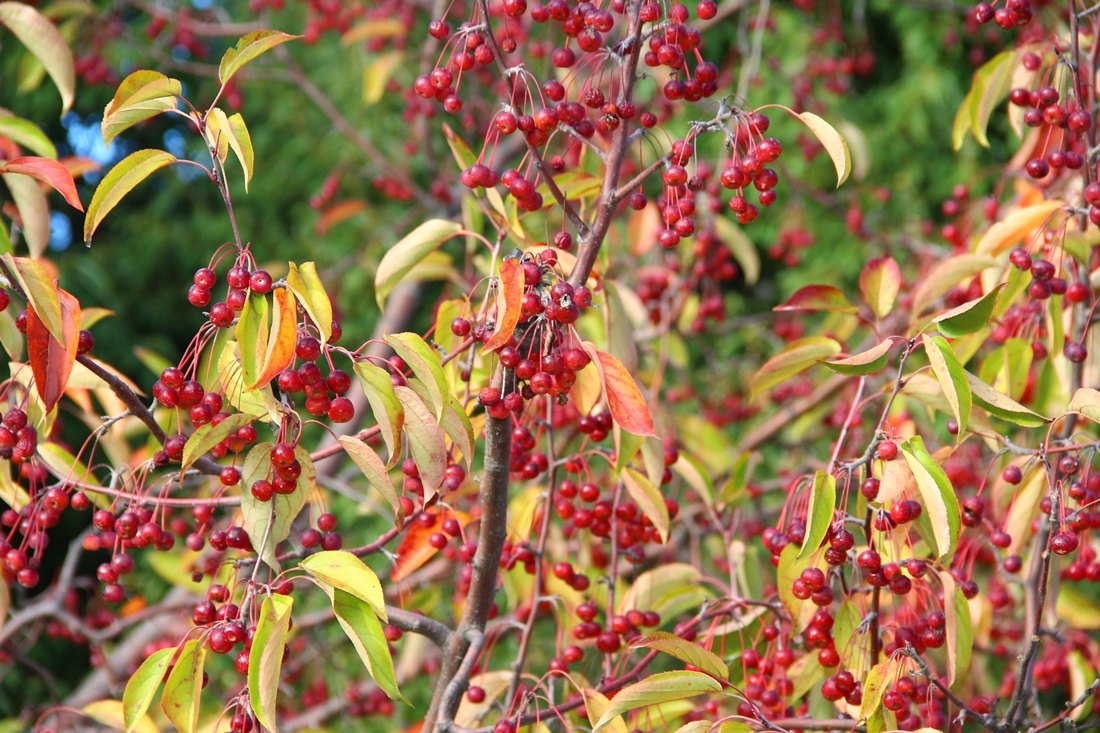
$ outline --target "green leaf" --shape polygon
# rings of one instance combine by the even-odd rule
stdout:
[[[331,335],[332,315],[331,301],[318,276],[314,262],[306,262],[299,266],[290,263],[287,278],[287,285],[296,296],[320,332],[322,344],[326,344]]]
[[[0,135],[41,156],[52,159],[57,159],[57,150],[53,143],[37,125],[29,121],[7,113],[0,112]]]
[[[642,473],[632,468],[628,467],[623,470],[621,477],[624,485],[630,495],[644,515],[650,519],[660,535],[662,543],[667,542],[670,522],[668,511],[663,496],[657,487]]]
[[[835,478],[830,474],[823,471],[817,471],[811,488],[809,504],[807,511],[807,528],[797,558],[801,558],[816,551],[827,534],[831,525],[836,502],[836,489]]]
[[[862,614],[852,601],[844,601],[836,613],[833,630],[833,635],[835,646],[841,657],[842,663],[847,659],[853,660],[858,659],[867,652],[867,638],[865,634],[860,638],[859,631],[862,621]]]
[[[950,557],[957,547],[960,529],[960,511],[955,491],[942,467],[938,465],[924,447],[923,442],[919,436],[915,436],[901,446],[903,455],[914,476],[933,530],[937,552],[941,561]]]
[[[950,338],[958,338],[976,332],[988,323],[993,314],[999,296],[1006,283],[1000,283],[983,297],[970,301],[934,318],[932,322],[942,334]]]
[[[612,721],[615,717],[636,709],[669,701],[689,698],[704,694],[720,692],[722,688],[720,683],[710,676],[699,672],[685,671],[673,671],[655,674],[637,683],[627,686],[618,692],[593,728],[594,733]]]
[[[393,288],[414,266],[448,239],[458,234],[462,229],[461,225],[447,220],[433,219],[423,223],[399,241],[387,251],[379,263],[375,278],[375,293],[379,308],[384,309],[386,297]]]
[[[712,652],[693,642],[688,641],[667,632],[658,631],[631,642],[631,647],[636,648],[643,647],[657,650],[670,655],[686,663],[695,666],[705,673],[718,679],[725,680],[729,678],[729,669],[722,659]]]
[[[322,551],[308,557],[301,561],[300,566],[316,579],[358,598],[370,606],[378,617],[386,621],[385,597],[380,583],[375,573],[356,556],[346,551]]]
[[[307,450],[301,445],[295,446],[295,455],[302,467],[295,490],[289,494],[275,494],[270,501],[261,502],[254,497],[249,489],[255,481],[267,478],[271,470],[270,455],[273,445],[269,442],[255,445],[246,456],[242,471],[241,510],[242,524],[254,549],[267,564],[278,571],[279,567],[275,551],[276,545],[288,536],[293,521],[308,501],[315,487],[316,475],[314,466]],[[272,517],[272,506],[274,502],[274,517]],[[267,534],[267,546],[263,546]],[[268,534],[268,525],[272,528]]]
[[[167,679],[161,701],[161,708],[168,719],[180,733],[194,733],[198,723],[199,707],[206,649],[201,640],[191,639],[185,642],[172,670]]]
[[[148,709],[176,651],[176,646],[156,651],[145,660],[128,680],[123,695],[123,714],[126,733],[132,733],[138,726]]]
[[[450,394],[450,404],[444,412],[441,426],[447,436],[462,454],[468,472],[472,467],[472,461],[475,450],[475,438],[473,426],[460,401]],[[431,398],[427,386],[419,379],[411,379],[407,383],[427,405]]]
[[[389,461],[387,465],[393,467],[400,456],[400,436],[404,423],[404,410],[395,393],[389,372],[364,360],[354,362],[354,370],[364,391],[389,453]]]
[[[408,440],[408,447],[414,461],[417,465],[425,493],[425,501],[429,501],[442,485],[446,463],[446,448],[443,431],[432,415],[424,401],[409,387],[395,387],[395,392],[404,409],[405,419],[403,431]]]
[[[923,313],[942,295],[955,286],[991,267],[1000,266],[1000,261],[994,257],[967,253],[951,257],[936,266],[915,286],[912,292],[913,305],[911,312],[914,319]]]
[[[394,511],[395,517],[395,526],[399,528],[403,526],[405,515],[397,492],[388,473],[387,468],[375,451],[364,442],[352,436],[339,436],[338,439],[351,459],[363,473],[371,484],[386,500]]]
[[[359,597],[334,587],[331,594],[334,611],[338,621],[352,643],[375,683],[391,698],[412,705],[399,691],[392,660],[382,627],[372,608]]]
[[[408,332],[388,335],[383,338],[406,363],[416,377],[424,382],[431,400],[425,400],[434,414],[436,422],[440,422],[445,408],[450,404],[450,390],[446,375],[443,369],[440,356],[417,333]]]
[[[934,374],[941,387],[959,426],[957,440],[961,441],[965,435],[972,404],[972,396],[966,372],[956,358],[950,345],[940,336],[931,337],[922,333],[922,340]]]
[[[782,550],[777,571],[777,583],[780,600],[793,620],[796,631],[800,632],[807,627],[817,609],[811,602],[801,600],[794,596],[790,587],[806,568],[813,567],[825,568],[824,553],[811,553],[799,558],[799,549],[790,543]]]
[[[244,385],[250,385],[256,382],[263,367],[269,343],[269,325],[268,312],[269,308],[266,296],[255,292],[249,292],[243,308],[240,312],[234,333],[239,346],[242,379]]]
[[[248,34],[241,38],[236,45],[225,52],[219,66],[219,81],[224,86],[228,80],[245,65],[267,51],[281,44],[302,37],[271,30],[259,30]]]
[[[841,352],[841,345],[833,339],[825,337],[808,337],[793,342],[766,362],[750,379],[751,400],[755,400],[760,393],[802,372],[820,360]]]
[[[733,257],[741,269],[747,285],[752,286],[758,282],[761,269],[760,255],[753,241],[746,235],[741,227],[734,225],[729,217],[714,217],[714,224],[715,230],[720,240],[728,246]]]
[[[876,373],[886,366],[893,342],[890,338],[866,351],[841,359],[823,359],[818,362],[837,373],[849,376],[863,376]]]
[[[971,113],[971,101],[973,98],[973,92],[971,89],[964,98],[957,111],[953,122],[952,131],[952,144],[953,150],[958,151],[962,146],[965,140],[967,133],[972,130]]]
[[[452,152],[454,158],[460,169],[464,170],[472,165],[477,161],[477,157],[469,147],[453,130],[447,123],[443,123],[442,128],[444,136]]]
[[[787,301],[772,310],[779,311],[829,311],[854,314],[858,312],[858,308],[849,301],[842,291],[835,287],[826,285],[809,285],[801,288],[792,295]]]
[[[67,42],[56,26],[36,9],[22,2],[0,2],[0,23],[7,27],[42,65],[55,84],[62,98],[62,115],[69,110],[74,100],[76,79],[73,58]]]
[[[61,343],[65,342],[59,294],[56,283],[41,264],[32,259],[3,254],[0,258],[28,298],[38,317],[46,326],[52,336]]]
[[[939,575],[944,591],[945,632],[948,661],[948,681],[952,688],[961,687],[967,676],[973,648],[973,631],[969,605],[964,595],[958,588],[954,578],[950,572],[940,569]]]
[[[249,701],[258,722],[267,729],[276,730],[276,698],[278,690],[285,642],[289,631],[293,601],[290,596],[272,595],[263,599],[249,656],[248,671],[248,683]]]
[[[672,470],[676,473],[697,493],[707,506],[714,506],[715,488],[709,472],[694,458],[681,451],[678,461],[671,465]],[[741,465],[743,461],[739,460],[735,466]]]
[[[38,456],[47,467],[59,478],[66,482],[72,481],[91,486],[102,486],[97,478],[84,463],[80,461],[60,444],[46,441],[38,446]]]
[[[181,471],[185,471],[199,458],[211,450],[219,443],[244,426],[250,424],[256,419],[252,415],[240,413],[230,415],[216,425],[210,423],[201,426],[190,436],[185,444],[182,458]]]
[[[84,228],[84,236],[87,246],[91,245],[93,234],[106,215],[116,206],[127,193],[155,171],[177,161],[176,157],[165,151],[146,149],[133,153],[115,165],[103,178],[97,187],[86,213]]]
[[[1023,427],[1039,427],[1051,420],[1027,408],[993,388],[967,371],[967,377],[973,398],[973,402],[991,415],[1014,423]]]
[[[139,123],[165,112],[176,109],[178,105],[177,97],[182,94],[182,86],[180,81],[151,70],[138,70],[126,77],[119,86],[114,97],[104,111],[101,127],[104,142],[108,145],[122,132]]]

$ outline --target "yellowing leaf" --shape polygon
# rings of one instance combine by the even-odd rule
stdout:
[[[142,720],[147,719],[145,714],[148,709],[176,651],[175,647],[157,650],[146,659],[128,681],[123,694],[123,707],[124,729],[128,733],[138,730]]]
[[[981,238],[975,248],[975,253],[979,255],[998,255],[1013,245],[1032,238],[1039,227],[1044,226],[1054,213],[1064,208],[1065,202],[1058,200],[1049,200],[1012,211],[1005,219],[992,225]]]
[[[590,721],[597,721],[602,719],[610,704],[610,700],[596,689],[585,688],[580,691],[585,703],[585,711]],[[605,724],[606,733],[627,733],[628,730],[624,721],[621,716],[616,716]]]
[[[419,470],[419,475],[424,487],[425,501],[429,501],[442,485],[446,463],[446,449],[443,431],[432,415],[428,407],[412,389],[403,387],[395,387],[395,392],[403,407],[405,417],[404,432],[408,439],[409,450]]]
[[[940,332],[949,338],[958,338],[978,331],[988,323],[994,312],[1000,295],[1007,283],[1000,283],[987,294],[977,299],[967,302],[936,317],[932,321]]]
[[[36,181],[24,175],[12,173],[0,174],[11,195],[19,214],[19,220],[31,257],[37,259],[43,255],[48,245],[51,231],[49,205],[45,194]]]
[[[84,228],[84,236],[86,243],[90,246],[94,232],[104,218],[121,200],[133,188],[155,171],[177,161],[176,157],[167,152],[148,149],[133,153],[115,165],[103,178],[97,187],[86,213]]]
[[[167,679],[161,701],[161,707],[168,720],[182,733],[194,733],[198,724],[199,706],[206,649],[202,640],[190,639],[184,643],[173,668]]]
[[[138,123],[170,110],[176,109],[178,103],[176,97],[182,94],[182,86],[180,81],[151,70],[138,70],[126,77],[119,86],[114,97],[104,111],[101,128],[104,141],[108,146],[117,135]]]
[[[371,62],[364,71],[363,82],[363,100],[366,105],[373,105],[380,101],[385,93],[387,85],[394,72],[400,65],[404,56],[403,52],[399,50],[393,50],[380,55]]]
[[[403,37],[409,32],[404,23],[398,17],[382,17],[370,19],[352,26],[341,38],[341,45],[350,45],[357,42],[377,38],[386,38]]]
[[[399,496],[391,480],[385,465],[375,451],[362,441],[352,436],[338,436],[339,441],[349,456],[364,474],[373,487],[382,494],[394,511],[395,517],[395,526],[399,528],[403,526],[404,520],[404,513]]]
[[[331,335],[332,315],[331,301],[317,273],[315,262],[305,262],[299,266],[294,263],[289,263],[289,269],[286,279],[288,288],[292,291],[319,331],[321,344],[326,344]]]
[[[58,155],[55,146],[36,124],[28,120],[17,117],[8,112],[0,112],[0,136],[5,137],[19,145],[47,158],[56,159]]]
[[[272,293],[273,303],[270,331],[266,339],[266,348],[257,363],[255,379],[250,383],[244,378],[244,388],[246,392],[266,387],[281,372],[289,366],[293,360],[296,341],[297,313],[294,293],[287,288],[275,288]],[[245,347],[240,345],[243,365]]]
[[[986,255],[962,254],[949,258],[935,267],[914,288],[912,294],[913,299],[912,314],[914,318],[919,316],[926,310],[942,295],[963,281],[978,274],[987,269],[1001,264],[997,259]]]
[[[973,632],[969,605],[950,572],[941,569],[938,573],[944,590],[945,633],[948,659],[948,682],[953,688],[957,686],[961,687],[969,668],[973,646]]]
[[[119,730],[133,731],[135,733],[158,733],[157,727],[147,715],[143,715],[133,722],[133,726],[128,728],[125,721],[124,708],[122,701],[110,699],[105,699],[86,704],[81,710],[86,715],[101,724]]]
[[[837,341],[826,337],[808,337],[793,342],[762,365],[750,379],[751,400],[755,400],[760,393],[805,370],[822,359],[835,355],[841,351],[841,346]]]
[[[331,594],[333,608],[338,621],[378,686],[392,699],[411,704],[400,692],[387,642],[381,625],[372,608],[358,597],[339,588],[333,588]]]
[[[380,308],[384,308],[386,296],[413,266],[448,239],[462,231],[462,227],[457,223],[441,219],[433,219],[423,223],[403,238],[387,251],[379,263],[375,278],[375,292],[377,302]]]
[[[62,113],[67,112],[74,101],[76,78],[72,54],[64,37],[55,25],[31,5],[20,2],[0,2],[0,23],[7,27],[39,62],[54,82],[62,98]]]
[[[893,344],[892,339],[888,339],[864,352],[841,359],[823,359],[818,362],[835,372],[850,376],[861,376],[876,373],[886,366],[889,358],[888,354]]]
[[[1078,412],[1094,421],[1100,422],[1100,391],[1090,388],[1079,388],[1074,394],[1068,406],[1067,410],[1073,412]]]
[[[289,535],[293,521],[312,495],[316,482],[316,472],[307,450],[301,445],[295,446],[295,456],[301,465],[301,471],[294,491],[289,494],[276,494],[268,501],[261,502],[254,497],[249,489],[255,481],[268,478],[271,468],[270,454],[274,444],[269,442],[255,445],[246,456],[242,472],[241,511],[242,525],[247,533],[253,548],[272,568],[279,569],[274,547]]]
[[[729,247],[734,259],[740,267],[747,285],[754,285],[759,279],[761,267],[759,254],[754,243],[744,232],[740,227],[734,225],[727,216],[714,217],[714,224],[716,232],[721,241]]]
[[[445,409],[450,403],[449,385],[439,354],[416,333],[407,332],[405,333],[387,335],[383,338],[406,363],[416,377],[420,379],[427,388],[430,399],[426,401],[434,414],[436,422],[441,421]]]
[[[460,169],[464,170],[472,165],[477,159],[477,157],[468,146],[453,130],[447,123],[443,123],[442,127],[445,138],[452,152],[454,158]]]
[[[181,464],[181,471],[185,471],[199,458],[215,447],[219,443],[237,432],[240,428],[250,424],[255,420],[253,416],[241,413],[235,413],[230,415],[216,425],[210,423],[201,426],[190,436],[185,444]]]
[[[877,318],[881,319],[888,315],[892,309],[901,286],[901,274],[897,262],[890,256],[871,259],[865,266],[860,277],[860,288],[865,300]]]
[[[970,387],[974,403],[993,416],[1010,421],[1023,427],[1038,427],[1051,421],[1049,419],[1035,412],[1013,400],[967,371],[967,377]]]
[[[697,672],[685,671],[673,671],[655,674],[639,682],[624,688],[617,693],[593,728],[593,733],[604,727],[619,715],[636,709],[669,701],[694,697],[703,694],[720,692],[722,688],[720,683],[708,675]]]
[[[387,620],[384,594],[380,583],[375,573],[356,556],[346,551],[321,551],[302,560],[300,566],[315,578],[352,595],[368,604],[380,619]]]
[[[354,362],[354,370],[364,391],[389,453],[389,466],[393,466],[400,454],[398,449],[401,431],[404,423],[404,410],[396,395],[389,372],[364,360]]]
[[[961,441],[965,434],[969,419],[972,402],[971,391],[965,370],[959,363],[948,343],[941,337],[932,337],[922,333],[922,340],[934,374],[940,385],[958,423],[958,439]]]
[[[967,96],[971,129],[978,143],[984,147],[989,147],[986,131],[992,112],[1007,96],[1011,88],[1014,67],[1017,56],[1017,51],[1005,51],[995,56],[975,71],[970,92]]]
[[[773,105],[784,109],[805,124],[822,145],[832,161],[836,169],[838,181],[837,188],[844,183],[853,168],[849,149],[846,142],[833,126],[820,117],[810,112],[797,113],[792,110],[781,105]]]
[[[860,719],[865,720],[871,717],[881,706],[882,698],[886,691],[894,681],[895,664],[890,658],[873,666],[865,679],[863,697],[860,710]]]
[[[817,471],[811,487],[809,506],[807,510],[807,526],[803,541],[797,557],[800,558],[817,550],[827,534],[831,526],[836,502],[836,486],[835,477],[824,471]]]
[[[901,446],[905,460],[913,474],[933,531],[938,555],[941,560],[948,558],[957,547],[961,523],[960,512],[955,490],[944,471],[927,452],[919,436],[915,436]]]
[[[279,686],[285,641],[289,631],[293,601],[292,597],[280,595],[271,595],[263,598],[249,657],[248,670],[248,687],[250,704],[258,722],[264,727],[274,731],[276,720],[276,698]]]
[[[219,147],[219,155],[224,162],[225,154],[222,150],[224,145],[233,150],[243,170],[246,193],[254,170],[254,152],[249,132],[240,113],[227,117],[224,111],[219,108],[214,107],[207,119],[207,125],[211,135],[216,140]]]
[[[224,85],[238,71],[246,64],[272,48],[281,44],[302,37],[271,30],[259,30],[248,34],[240,39],[236,45],[225,52],[219,66],[219,81]]]
[[[669,514],[662,495],[656,486],[642,473],[632,468],[628,467],[623,470],[621,477],[624,485],[630,495],[644,515],[650,519],[660,535],[662,543],[667,542],[670,522]]]
[[[686,663],[694,666],[713,677],[723,680],[727,679],[729,675],[729,669],[719,656],[694,642],[687,641],[670,633],[658,631],[631,642],[631,647],[637,648],[642,647],[654,649],[670,655]]]

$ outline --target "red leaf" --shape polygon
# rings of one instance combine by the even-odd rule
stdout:
[[[601,378],[610,411],[615,422],[624,430],[638,436],[656,436],[655,428],[649,408],[632,375],[617,358],[610,354],[598,351],[589,343],[585,342],[584,346],[593,357]]]
[[[423,565],[438,552],[428,541],[431,534],[439,531],[439,523],[431,528],[425,528],[418,522],[413,522],[406,533],[397,551],[397,560],[393,568],[391,576],[394,581],[401,581],[414,571]],[[445,518],[456,518],[463,529],[467,526],[471,519],[470,515],[457,511],[447,510],[444,515]]]
[[[850,302],[844,294],[837,288],[825,285],[810,285],[799,289],[783,304],[774,308],[775,311],[791,311],[798,310],[821,311],[833,311],[851,313],[858,313],[858,308]]]
[[[29,156],[12,159],[0,169],[0,173],[12,173],[26,175],[45,183],[52,187],[60,193],[70,205],[80,211],[85,211],[77,193],[72,175],[65,165],[47,158]]]
[[[50,332],[31,305],[27,309],[28,320],[27,327],[28,355],[37,390],[43,401],[47,413],[54,407],[63,394],[77,354],[80,314],[80,306],[77,300],[67,292],[59,289],[58,294],[61,307],[61,318],[64,343],[58,341]]]
[[[525,280],[523,270],[517,259],[507,259],[502,262],[496,297],[496,324],[493,333],[483,348],[482,354],[493,352],[504,346],[512,335],[520,316]]]

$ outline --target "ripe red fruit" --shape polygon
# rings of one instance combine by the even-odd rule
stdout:
[[[877,448],[877,455],[879,459],[886,461],[890,461],[896,458],[898,451],[898,445],[892,441],[882,441]]]

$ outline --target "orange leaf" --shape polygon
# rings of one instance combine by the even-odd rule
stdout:
[[[413,522],[397,550],[397,560],[390,575],[394,581],[401,581],[417,569],[422,566],[439,551],[429,544],[429,536],[439,530],[436,526],[425,528],[418,522]],[[450,510],[446,512],[445,517],[457,519],[461,527],[465,528],[471,520],[471,516],[462,512]]]
[[[73,178],[82,177],[88,173],[101,170],[102,166],[92,158],[80,156],[68,156],[59,158],[58,162],[62,164],[68,171]]]
[[[493,334],[485,344],[482,354],[493,352],[504,346],[512,335],[520,316],[525,280],[523,271],[518,259],[507,259],[502,262],[496,297],[496,323]]]
[[[367,209],[367,202],[360,199],[350,199],[335,203],[326,209],[315,224],[315,232],[320,235],[324,234],[332,227]]]
[[[77,300],[67,292],[59,289],[58,293],[61,309],[61,318],[64,343],[58,342],[30,305],[27,309],[28,318],[27,329],[28,355],[38,392],[43,401],[46,413],[52,410],[63,394],[77,354],[80,313],[80,306]]]
[[[296,340],[297,310],[294,296],[289,288],[275,288],[273,292],[273,311],[271,329],[266,353],[256,382],[245,389],[252,390],[264,387],[290,364],[293,359]]]
[[[585,342],[583,347],[592,355],[603,385],[609,409],[615,422],[624,430],[638,436],[657,436],[649,408],[632,375],[617,358],[608,353],[597,351],[591,343]]]
[[[0,173],[12,173],[26,175],[47,184],[59,192],[71,206],[80,211],[85,211],[75,187],[73,177],[64,165],[56,161],[46,158],[29,156],[11,160],[0,169]]]

